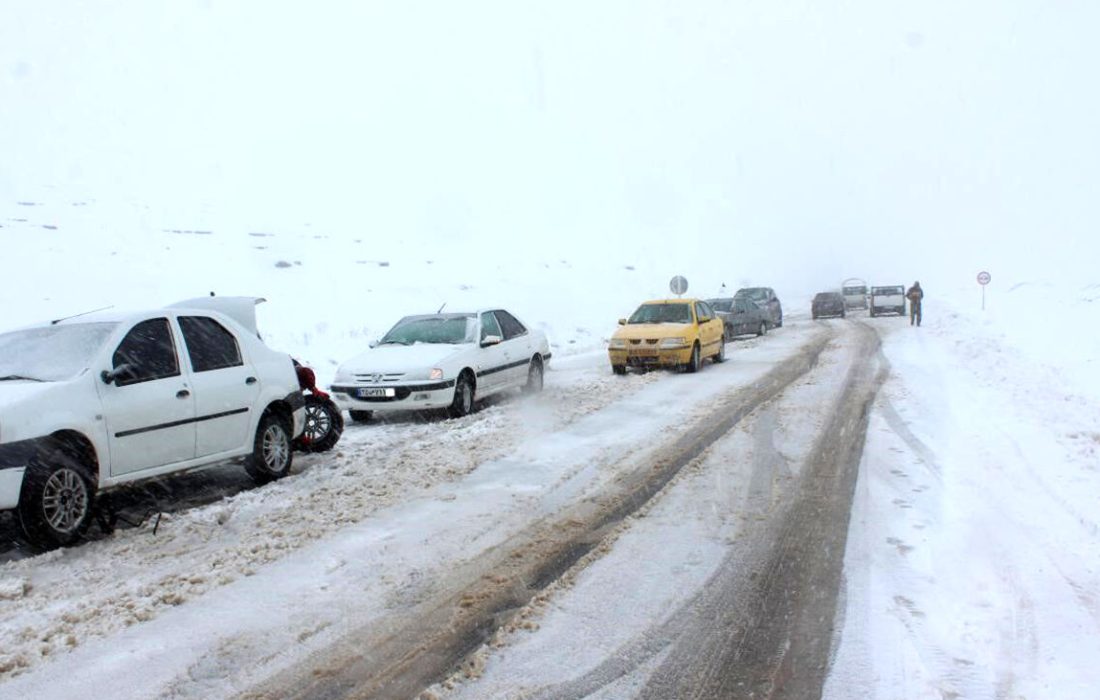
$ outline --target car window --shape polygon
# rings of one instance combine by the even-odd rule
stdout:
[[[498,310],[492,313],[494,313],[498,321],[503,332],[503,339],[508,340],[527,334],[527,330],[516,318],[506,311]]]
[[[482,323],[481,340],[485,340],[488,336],[495,336],[503,338],[502,332],[499,324],[494,314],[490,312],[482,314]]]
[[[237,340],[233,334],[213,318],[198,316],[180,316],[179,322],[193,370],[197,372],[211,371],[230,367],[241,366],[243,362]]]
[[[112,362],[114,370],[127,363],[132,369],[131,374],[117,378],[117,385],[122,386],[180,375],[178,359],[172,334],[167,317],[143,321],[134,326],[119,345],[113,355]]]
[[[713,314],[705,303],[701,302],[696,302],[695,307],[696,318],[699,323],[702,323],[713,319]]]
[[[708,301],[708,305],[715,311],[720,312],[730,312],[733,306],[732,299],[714,299]]]
[[[474,331],[476,322],[474,314],[447,315],[407,317],[398,322],[381,340],[380,344],[412,345],[418,343],[441,344],[456,344],[475,341]]]

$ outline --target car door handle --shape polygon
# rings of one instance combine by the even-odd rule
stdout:
[[[176,395],[177,398],[182,399],[186,398],[190,396],[190,392],[186,389],[181,389],[183,390],[178,391]]]
[[[249,376],[245,381],[246,384],[249,385],[255,384],[257,382],[257,378],[255,377]]]

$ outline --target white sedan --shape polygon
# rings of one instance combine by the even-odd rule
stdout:
[[[96,493],[145,479],[244,458],[244,467],[261,484],[287,475],[291,465],[291,442],[304,428],[304,400],[290,355],[269,349],[256,335],[255,298],[204,297],[161,309],[129,313],[99,312],[0,334],[0,510],[15,509],[26,540],[44,548],[68,545],[78,541],[90,522]]]
[[[542,390],[545,369],[551,357],[547,338],[542,332],[530,329],[509,312],[497,309],[477,312],[410,316],[402,319],[371,349],[342,364],[337,371],[330,390],[338,405],[347,410],[354,421],[368,421],[374,413],[446,408],[452,417],[459,417],[471,412],[477,400],[511,389],[520,388],[532,393]]]

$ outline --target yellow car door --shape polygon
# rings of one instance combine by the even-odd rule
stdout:
[[[695,307],[702,357],[717,356],[720,351],[723,338],[723,324],[706,302],[696,302]]]

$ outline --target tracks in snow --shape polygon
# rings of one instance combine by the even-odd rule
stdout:
[[[354,632],[309,667],[282,673],[241,696],[249,698],[409,698],[447,675],[523,605],[595,547],[614,526],[649,502],[687,465],[748,415],[812,370],[830,338],[820,337],[752,384],[731,392],[686,432],[645,463],[623,472],[612,488],[536,522],[475,560],[459,566],[447,577],[454,583],[447,592]],[[803,620],[794,612],[811,611],[816,616],[835,601],[836,586],[814,587],[809,582],[827,568],[838,581],[852,487],[866,423],[866,408],[878,384],[872,369],[878,337],[867,327],[856,326],[863,360],[854,364],[842,398],[813,456],[797,498],[770,532],[775,544],[759,562],[762,575],[748,581],[739,567],[738,575],[714,588],[715,601],[696,601],[696,610],[727,606],[731,599],[751,601],[738,609],[743,616],[693,648],[679,647],[675,654],[693,655],[705,648],[708,667],[690,677],[704,680],[689,697],[712,697],[715,689],[739,687],[765,677],[773,689],[795,688],[805,677],[792,671],[791,659],[812,656],[823,669],[830,635],[800,638],[798,627],[768,625],[776,614],[795,625],[819,624],[816,618]],[[730,650],[748,675],[739,677],[729,674]],[[546,697],[574,697],[561,687]],[[668,697],[661,688],[654,687],[646,697]],[[820,685],[820,673],[804,681]],[[801,564],[796,551],[813,559]]]

